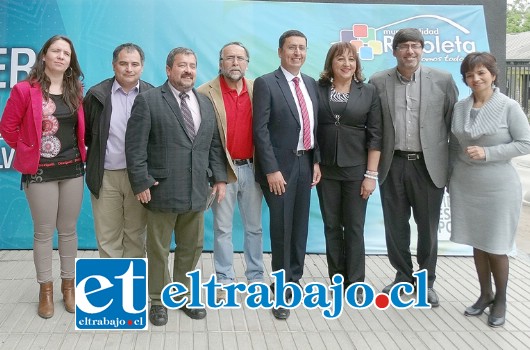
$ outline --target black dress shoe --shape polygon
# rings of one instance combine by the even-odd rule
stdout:
[[[491,314],[488,317],[488,326],[495,328],[503,326],[505,323],[505,315],[504,315],[500,317],[496,317]]]
[[[382,289],[382,293],[387,294],[389,294],[391,290],[395,283],[392,283],[386,286]]]
[[[156,326],[162,326],[168,323],[168,318],[167,311],[165,307],[161,305],[152,305],[149,312],[149,319],[152,324]]]
[[[276,319],[282,320],[286,320],[290,315],[290,311],[291,310],[280,307],[278,308],[273,308],[272,311],[273,314]]]
[[[435,290],[431,287],[432,288],[428,288],[427,295],[428,302],[431,304],[431,307],[438,307],[439,305],[439,299]]]
[[[482,314],[485,309],[492,306],[493,302],[493,300],[482,307],[479,307],[477,308],[473,306],[467,307],[464,312],[464,315],[469,317],[470,316],[478,316]]]
[[[188,308],[186,304],[185,306],[180,309],[186,314],[186,315],[192,319],[202,319],[206,317],[206,309],[202,308]]]
[[[395,285],[401,282],[392,282],[392,283],[386,286],[382,289],[382,293],[387,294],[389,294],[391,290],[394,286]],[[400,295],[406,294],[405,293],[403,289],[400,289]]]
[[[285,301],[287,301],[288,302],[292,300],[292,292],[291,288],[289,288],[285,290],[285,297],[284,295]],[[269,287],[273,296],[274,296],[275,290],[275,285],[273,282]],[[303,288],[299,281],[290,281],[297,284],[298,284],[302,290],[303,292]]]

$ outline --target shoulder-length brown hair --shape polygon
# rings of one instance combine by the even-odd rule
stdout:
[[[325,61],[324,68],[320,75],[319,82],[322,85],[330,85],[333,79],[333,75],[332,64],[334,58],[343,54],[351,53],[355,57],[356,67],[353,77],[354,80],[360,82],[364,81],[364,77],[362,75],[362,69],[360,59],[358,55],[356,47],[352,44],[348,42],[339,42],[332,45],[328,51]]]
[[[45,63],[43,59],[51,45],[58,40],[64,40],[69,44],[71,49],[70,64],[63,76],[63,99],[64,101],[72,112],[76,111],[79,107],[82,96],[82,85],[81,81],[84,77],[80,67],[72,41],[65,36],[59,35],[55,35],[46,41],[37,56],[36,61],[27,78],[30,83],[39,83],[43,94],[46,98],[49,96],[49,88],[51,83],[49,78],[45,72]]]

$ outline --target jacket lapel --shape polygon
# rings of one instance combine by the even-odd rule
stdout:
[[[188,134],[187,131],[183,118],[181,114],[179,105],[169,86],[169,81],[165,81],[167,82],[162,86],[161,92],[162,90],[162,96],[167,103],[174,114],[177,120],[181,126],[184,132],[190,140],[191,142],[191,139]]]
[[[431,70],[426,67],[422,66],[420,74],[420,82],[421,86],[420,93],[420,110],[419,117],[420,125],[423,121],[425,116],[427,115],[429,106],[429,102],[431,94],[432,81]]]
[[[353,80],[350,87],[350,93],[346,106],[345,110],[356,110],[353,106],[357,105],[357,101],[361,98],[362,92],[362,84],[357,83]]]
[[[31,106],[32,105],[33,120],[36,132],[39,138],[42,136],[42,108],[43,98],[39,83],[34,85],[30,87]]]
[[[395,70],[392,70],[388,75],[386,78],[385,86],[387,87],[386,92],[387,96],[386,96],[388,104],[389,110],[393,123],[395,123],[395,78],[391,75],[396,74],[397,74]]]
[[[207,111],[208,109],[204,104],[206,99],[207,100],[209,104],[211,102],[203,95],[199,96],[199,95],[194,87],[190,92],[191,93],[195,94],[197,100],[199,105],[199,109],[201,114],[201,122],[195,137],[196,141],[201,135],[204,131],[204,126],[206,121],[207,115],[202,111]],[[211,106],[210,109],[211,111]]]
[[[278,69],[275,74],[280,89],[286,100],[288,106],[291,111],[292,116],[296,121],[299,126],[300,124],[300,119],[294,98],[286,78],[281,69]]]
[[[210,93],[210,98],[213,103],[214,108],[218,116],[219,116],[218,121],[222,133],[221,137],[225,140],[227,133],[227,120],[225,107],[222,93],[220,85],[220,80],[219,76],[210,84],[209,95]]]

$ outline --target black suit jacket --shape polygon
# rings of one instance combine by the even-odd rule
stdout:
[[[340,115],[339,124],[334,116],[338,111],[333,111],[329,103],[331,88],[329,84],[319,84],[318,89],[319,96],[318,125],[317,139],[319,146],[322,165],[333,165],[341,167],[348,167],[367,164],[367,149],[380,150],[382,141],[382,120],[380,100],[374,86],[360,82],[353,81],[350,88],[350,95],[345,109]]]
[[[254,83],[253,114],[253,133],[255,149],[255,177],[257,182],[263,185],[268,185],[266,175],[280,170],[284,178],[288,179],[295,160],[298,141],[301,128],[300,120],[295,101],[286,78],[280,68],[256,79]],[[302,78],[311,98],[315,115],[313,163],[319,163],[320,157],[316,135],[317,125],[318,98],[314,79],[302,73]]]
[[[129,178],[135,195],[150,188],[152,200],[146,205],[147,209],[170,212],[200,211],[205,209],[208,190],[208,182],[210,178],[214,182],[227,182],[227,175],[224,149],[221,143],[212,102],[205,96],[192,91],[198,99],[201,115],[201,124],[193,141],[188,137],[178,103],[167,82],[163,85],[140,94],[135,98],[126,132],[126,155]],[[160,182],[158,186],[152,186],[156,181]]]

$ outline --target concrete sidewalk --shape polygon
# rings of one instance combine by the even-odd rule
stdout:
[[[476,317],[465,317],[462,311],[476,300],[478,293],[478,283],[472,257],[440,257],[438,261],[438,278],[435,287],[440,297],[440,307],[427,310],[396,310],[391,307],[383,311],[373,307],[363,310],[346,309],[337,320],[325,320],[319,310],[295,309],[287,321],[276,321],[269,310],[209,310],[206,319],[197,321],[190,320],[180,310],[169,310],[169,323],[163,327],[149,326],[149,330],[136,332],[108,331],[75,331],[74,316],[64,311],[60,291],[60,280],[55,280],[55,316],[45,321],[37,315],[38,286],[35,281],[32,251],[0,251],[0,349],[97,349],[246,349],[442,349],[529,349],[530,339],[530,303],[528,297],[530,286],[530,262],[520,257],[511,258],[511,271],[508,295],[509,301],[506,326],[498,329],[487,327],[487,314]],[[379,291],[394,277],[386,256],[368,256],[366,263],[367,282]],[[316,281],[328,283],[325,255],[307,255],[303,284]],[[206,279],[213,271],[212,253],[203,253],[199,265]],[[244,281],[244,257],[237,253],[235,259],[236,274],[239,281]],[[79,251],[79,257],[97,257],[97,251]],[[56,250],[53,259],[53,270],[58,272],[59,262]],[[265,267],[270,269],[270,255],[266,254]]]
[[[318,310],[295,309],[287,321],[276,320],[268,310],[209,310],[205,320],[192,321],[179,310],[169,310],[169,323],[163,327],[149,326],[148,331],[128,332],[117,331],[99,332],[75,331],[74,316],[64,311],[60,291],[60,280],[55,281],[54,297],[56,310],[53,318],[45,320],[37,316],[38,292],[31,250],[13,251],[0,251],[0,349],[97,349],[273,349],[504,349],[530,349],[530,301],[528,295],[530,288],[530,206],[524,204],[517,236],[518,255],[510,259],[511,268],[508,295],[507,323],[504,328],[494,329],[487,326],[487,313],[477,317],[464,317],[463,310],[474,302],[478,295],[478,283],[472,257],[439,257],[438,262],[436,289],[440,297],[440,307],[429,310],[396,310],[392,308],[382,311],[373,307],[363,310],[346,309],[337,320],[326,320]],[[380,291],[393,277],[393,271],[386,256],[371,255],[366,258],[366,282]],[[307,255],[303,284],[318,281],[328,284],[325,255]],[[513,160],[520,175],[526,200],[530,205],[530,155]],[[203,253],[198,267],[202,269],[204,280],[214,272],[212,253]],[[245,282],[243,254],[235,254],[235,265],[237,280]],[[78,257],[98,257],[97,251],[80,251]],[[53,253],[53,269],[57,272],[59,268],[57,251]],[[270,274],[270,254],[265,254],[265,267]]]

